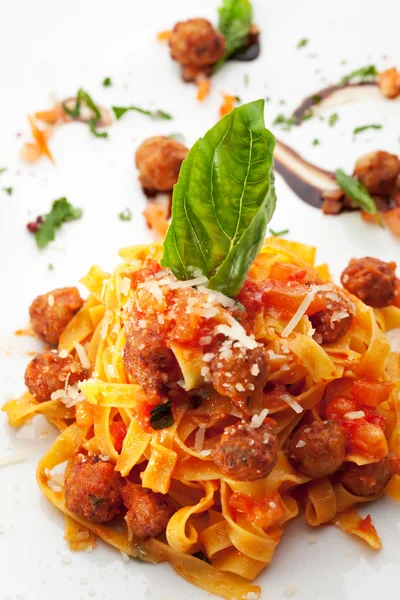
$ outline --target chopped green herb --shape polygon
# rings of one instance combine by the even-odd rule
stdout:
[[[355,135],[366,130],[371,129],[379,130],[383,128],[383,126],[379,124],[371,124],[367,125],[361,126],[354,128],[353,133]]]
[[[339,118],[339,117],[338,113],[334,113],[332,114],[331,114],[328,120],[328,124],[332,127],[335,125]]]
[[[309,39],[308,38],[304,38],[300,40],[297,45],[297,49],[303,48],[304,47],[308,45],[309,41]]]
[[[185,140],[184,136],[182,134],[178,133],[171,133],[173,134],[169,134],[168,137],[174,140],[184,142]]]
[[[341,169],[337,169],[335,172],[335,177],[338,184],[345,193],[348,196],[358,204],[362,210],[370,214],[376,214],[378,223],[383,227],[383,225],[374,200],[371,196],[366,188],[356,179],[348,175]]]
[[[106,132],[99,133],[96,129],[96,125],[101,118],[101,113],[99,109],[93,101],[89,94],[81,88],[78,91],[76,98],[76,104],[74,109],[69,109],[66,105],[66,103],[63,103],[63,108],[66,113],[70,116],[76,118],[81,115],[81,105],[83,101],[88,108],[92,110],[93,116],[89,121],[89,129],[93,135],[97,137],[106,138],[108,137],[108,133]]]
[[[293,116],[287,117],[281,113],[282,114],[278,114],[273,123],[274,125],[278,125],[281,126],[282,130],[286,131],[290,131],[292,127],[296,125],[296,120]]]
[[[103,81],[102,84],[104,87],[108,87],[112,86],[112,81],[110,77],[106,77]]]
[[[51,263],[48,264],[48,269],[49,271],[53,271],[54,269],[54,265]]]
[[[6,167],[2,167],[4,168],[0,168],[0,175],[6,171],[7,171],[8,168]]]
[[[165,403],[161,403],[151,410],[150,415],[150,424],[153,429],[158,430],[167,428],[171,427],[174,423],[174,418],[172,413],[171,404],[171,400],[169,400]]]
[[[279,102],[280,105],[285,105],[286,103],[287,102],[283,99],[280,99]]]
[[[89,492],[89,497],[92,503],[93,508],[96,508],[100,506],[104,503],[104,498],[98,497],[93,494]]]
[[[249,83],[249,76],[250,75],[246,74],[244,76],[244,85],[246,85],[246,87]]]
[[[276,231],[271,228],[269,228],[269,232],[275,237],[277,237],[285,235],[289,233],[289,229],[285,229],[280,231]]]
[[[252,5],[250,0],[223,0],[222,5],[219,9],[219,18],[218,29],[225,39],[226,48],[224,56],[214,66],[214,70],[218,70],[232,54],[246,46],[252,21]]]
[[[304,121],[311,119],[313,117],[313,113],[311,109],[307,111],[301,116],[301,120]]]
[[[312,143],[313,147],[314,146],[320,145],[320,140],[317,138],[315,138]]]
[[[273,155],[275,140],[272,134],[264,126],[264,100],[258,100],[237,107],[217,123],[193,145],[181,167],[178,183],[174,186],[172,206],[172,219],[164,243],[162,265],[170,268],[179,280],[188,280],[199,272],[209,278],[208,287],[235,299],[242,287],[251,265],[260,251],[267,227],[275,209],[276,202]],[[213,170],[220,174],[210,186],[210,174]]]
[[[122,221],[131,221],[132,219],[132,211],[129,209],[131,208],[125,208],[124,210],[119,213],[118,214],[119,219]]]
[[[343,58],[340,62],[341,65],[346,65],[348,61],[344,59]]]
[[[13,193],[13,188],[11,187],[3,187],[3,189],[7,194],[11,196]]]
[[[338,86],[342,86],[354,79],[358,79],[362,81],[368,80],[372,78],[376,78],[379,74],[377,69],[375,65],[367,65],[369,66],[359,68],[353,71],[349,74],[345,76],[340,80]]]
[[[265,97],[265,101],[268,102],[272,101],[271,100],[271,98],[269,97]]]
[[[155,119],[159,119],[172,120],[173,118],[171,115],[161,110],[152,111],[148,110],[135,106],[123,107],[119,107],[113,106],[112,109],[114,113],[117,120],[119,120],[126,112],[131,111],[135,111]]]
[[[211,565],[212,564],[206,555],[201,551],[194,553],[192,556],[199,559]]]
[[[55,239],[56,230],[61,228],[62,224],[70,221],[80,219],[83,213],[82,209],[73,207],[65,197],[54,201],[50,212],[44,216],[44,222],[40,224],[35,234],[36,243],[39,248],[43,248]]]
[[[319,104],[322,100],[322,96],[319,94],[314,94],[311,98],[313,104]]]

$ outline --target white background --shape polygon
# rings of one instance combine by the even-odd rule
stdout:
[[[222,92],[237,94],[245,101],[268,96],[265,121],[269,127],[279,112],[288,114],[303,98],[357,67],[373,63],[381,69],[400,63],[399,36],[400,9],[398,1],[340,0],[330,3],[313,0],[254,0],[255,20],[262,30],[262,56],[253,63],[229,63],[214,80],[211,97],[201,106],[196,101],[194,87],[180,82],[177,66],[170,60],[167,47],[155,41],[156,33],[187,17],[204,16],[216,23],[217,0],[146,0],[69,0],[65,2],[45,0],[2,2],[0,46],[0,166],[9,168],[0,178],[0,402],[21,393],[28,351],[39,347],[31,338],[14,338],[13,331],[27,325],[27,307],[37,294],[59,286],[74,284],[94,261],[109,269],[115,263],[117,247],[152,240],[141,214],[145,204],[133,163],[134,151],[144,138],[157,134],[182,133],[189,146],[216,121]],[[14,466],[0,467],[0,600],[132,599],[182,600],[208,597],[174,575],[168,567],[122,562],[118,553],[100,546],[93,554],[70,555],[63,540],[63,521],[41,496],[35,482],[35,465],[54,435],[49,426],[39,419],[19,432],[7,430],[3,414],[0,418],[0,456],[24,449],[28,460]],[[385,548],[377,554],[333,528],[311,531],[300,521],[290,527],[278,549],[273,564],[262,574],[263,599],[281,598],[289,586],[296,586],[296,600],[368,600],[391,595],[398,589],[400,530],[400,509],[391,500],[385,500],[370,508]],[[400,154],[400,103],[381,100],[340,108],[340,119],[334,128],[316,119],[289,133],[271,130],[310,160],[329,170],[340,166],[350,171],[359,154],[379,148]],[[371,254],[387,260],[398,258],[399,243],[388,233],[362,223],[357,213],[329,218],[298,200],[277,176],[278,207],[271,226],[276,229],[290,228],[290,238],[318,245],[318,260],[330,262],[336,277],[350,257]],[[145,108],[159,108],[171,113],[174,121],[155,121],[131,112],[109,130],[109,140],[95,139],[82,124],[71,124],[57,131],[50,143],[57,165],[43,159],[30,167],[17,158],[22,143],[30,138],[26,114],[52,106],[51,94],[61,98],[73,95],[81,85],[104,106],[136,104]],[[82,220],[64,226],[54,247],[39,251],[25,228],[27,221],[48,210],[52,201],[62,196],[85,210]],[[353,140],[352,128],[369,123],[383,123],[383,130],[363,133]],[[133,212],[133,222],[121,222],[116,214],[128,206]],[[102,88],[101,81],[108,75],[114,80],[112,88]],[[297,41],[310,38],[309,46],[296,50]],[[12,197],[3,192],[2,187],[13,186]],[[322,144],[311,146],[317,136]]]

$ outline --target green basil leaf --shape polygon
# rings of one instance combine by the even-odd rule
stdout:
[[[267,226],[275,209],[276,200],[274,184],[273,155],[275,140],[264,124],[264,100],[257,100],[234,109],[197,141],[182,164],[178,182],[174,187],[172,209],[172,219],[164,244],[163,265],[171,268],[178,279],[189,279],[200,272],[210,278],[209,287],[233,297],[240,291],[248,271],[262,244]]]
[[[151,410],[150,417],[150,424],[153,429],[157,430],[164,429],[170,427],[174,424],[174,418],[172,413],[171,404],[171,400],[169,400],[165,403],[161,403]]]
[[[233,53],[246,45],[252,20],[252,3],[248,0],[223,0],[223,4],[219,9],[219,19],[218,30],[224,36],[226,44],[226,50],[224,55],[217,63],[215,67],[216,69],[224,63]]]
[[[345,173],[342,169],[337,169],[335,172],[335,177],[338,184],[345,193],[360,206],[362,210],[368,213],[377,215],[378,222],[382,227],[383,225],[374,200],[361,182]]]

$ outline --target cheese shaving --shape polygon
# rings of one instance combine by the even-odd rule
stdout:
[[[4,466],[9,464],[13,464],[25,461],[27,457],[25,453],[21,452],[13,454],[6,456],[0,457],[0,466]]]
[[[299,414],[304,411],[303,410],[302,406],[291,396],[288,394],[284,394],[279,397],[283,400],[283,401],[289,405],[297,414]]]
[[[128,295],[131,288],[131,281],[129,277],[123,277],[121,283],[120,290],[122,295],[126,296]]]
[[[316,288],[310,290],[305,297],[298,308],[293,316],[287,324],[281,333],[281,337],[288,337],[292,332],[298,324],[306,312],[314,298],[316,292],[318,291],[319,287],[314,287]]]
[[[187,288],[207,283],[208,279],[204,276],[200,276],[193,279],[183,281],[179,281],[173,282],[168,281],[163,285],[169,285],[170,289],[174,289]],[[164,283],[162,279],[159,283],[161,285]]]
[[[92,366],[88,358],[88,356],[83,346],[78,342],[74,341],[74,346],[80,361],[83,368],[88,369]]]
[[[354,411],[346,413],[344,416],[347,420],[356,420],[365,417],[365,412],[361,410],[359,411]]]
[[[221,292],[215,290],[211,290],[203,286],[199,286],[197,291],[207,294],[215,301],[216,301],[224,307],[235,307],[235,300],[225,295]]]
[[[253,415],[249,425],[252,428],[256,429],[260,427],[263,423],[269,412],[270,411],[266,408],[264,409],[263,409],[259,415]]]
[[[203,448],[206,429],[205,425],[200,425],[195,435],[194,446],[194,450],[199,453]]]
[[[231,339],[235,340],[239,342],[249,349],[255,349],[258,345],[256,341],[247,335],[243,327],[230,315],[226,315],[228,319],[229,325],[224,324],[220,324],[215,327],[216,333],[222,333],[227,337]]]

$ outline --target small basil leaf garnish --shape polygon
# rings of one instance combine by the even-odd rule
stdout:
[[[234,53],[248,44],[248,38],[252,21],[252,3],[248,0],[223,0],[223,4],[219,9],[219,19],[218,30],[225,37],[226,48],[224,56],[216,63],[215,68],[216,70]]]
[[[174,187],[172,209],[172,219],[164,244],[163,266],[169,267],[178,279],[188,279],[201,273],[209,278],[209,287],[232,297],[237,295],[243,284],[250,266],[258,254],[263,241],[266,229],[275,209],[276,201],[274,181],[273,155],[275,140],[264,124],[264,100],[257,100],[234,109],[197,141],[182,164],[178,182]]]
[[[362,210],[370,214],[376,215],[378,223],[383,227],[383,225],[374,200],[361,182],[345,173],[342,169],[337,169],[335,172],[335,177],[338,184],[345,193],[348,196],[359,205]]]
[[[153,429],[157,430],[164,429],[170,427],[174,424],[174,418],[172,413],[171,404],[171,400],[169,400],[165,403],[161,403],[151,410],[150,417],[150,424]]]

